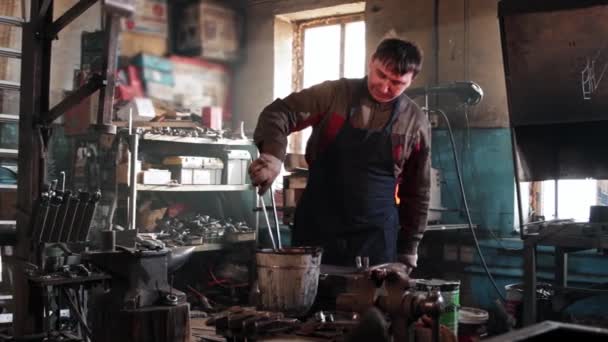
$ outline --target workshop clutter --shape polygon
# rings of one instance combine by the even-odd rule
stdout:
[[[156,239],[163,241],[168,247],[179,246],[185,246],[200,245],[210,243],[231,243],[255,240],[255,230],[247,225],[245,222],[236,222],[229,218],[225,219],[217,219],[210,216],[198,213],[182,214],[177,217],[170,217],[157,220],[156,226],[152,230],[156,232]]]
[[[248,150],[227,149],[213,157],[203,156],[170,156],[164,157],[160,163],[148,162],[143,162],[143,170],[138,166],[137,171],[139,175],[138,182],[147,185],[168,185],[172,186],[187,185],[241,185],[248,184],[249,180],[247,174],[247,170],[252,157]],[[119,164],[117,169],[124,174],[127,167],[126,161]],[[194,130],[189,130],[189,135],[203,135],[202,130]],[[128,177],[118,177],[120,184],[128,184]]]
[[[175,21],[174,29],[175,51],[181,54],[195,56],[224,61],[234,61],[238,56],[240,45],[239,37],[241,28],[239,24],[240,21],[236,12],[231,9],[216,3],[201,2],[183,6],[177,7],[175,17],[180,19]]]
[[[169,168],[174,179],[180,184],[207,185],[216,185],[221,184],[222,176],[222,171],[224,168],[224,164],[221,159],[217,158],[190,156],[173,156],[171,157],[167,157],[163,160],[163,164]]]
[[[190,57],[174,56],[167,58],[144,53],[140,53],[132,58],[130,64],[124,66],[118,70],[116,98],[119,102],[131,101],[135,98],[144,95],[157,102],[164,103],[169,109],[179,112],[190,113],[200,116],[199,123],[216,130],[221,130],[224,123],[230,121],[230,98],[229,93],[231,74],[227,66]],[[149,117],[146,121],[153,119]]]

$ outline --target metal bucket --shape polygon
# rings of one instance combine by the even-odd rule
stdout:
[[[322,247],[294,247],[292,248],[284,248],[276,252],[271,249],[258,250],[256,254],[258,287],[259,291],[259,305],[261,309],[271,311],[279,311],[292,316],[303,316],[309,311],[316,298],[322,253]]]

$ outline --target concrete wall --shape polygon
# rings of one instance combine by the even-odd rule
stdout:
[[[80,68],[81,42],[81,33],[84,31],[95,31],[100,29],[101,25],[101,10],[100,3],[96,3],[90,8],[59,33],[59,39],[53,42],[53,50],[51,60],[51,74],[50,103],[52,107],[64,98],[64,90],[72,90],[73,86],[74,70]],[[56,19],[68,9],[72,7],[79,0],[54,0],[54,18]]]
[[[436,77],[440,83],[455,80],[473,80],[481,85],[485,95],[483,101],[469,112],[469,127],[496,128],[508,127],[507,106],[496,2],[480,0],[439,0],[439,49],[436,55],[433,49],[434,2],[426,0],[409,0],[406,5],[403,0],[367,0],[366,5],[366,35],[368,55],[372,53],[378,42],[384,37],[394,35],[416,41],[425,52],[425,67],[413,86],[422,86],[432,84]],[[244,120],[248,129],[253,129],[257,116],[264,105],[274,99],[274,24],[276,15],[355,2],[351,0],[318,0],[314,1],[296,0],[259,0],[250,2],[247,8],[247,20],[245,54],[244,62],[237,67],[236,76],[235,123]]]
[[[480,0],[447,0],[439,1],[438,16],[438,52],[434,52],[434,1],[422,0],[411,0],[406,3],[398,0],[367,0],[366,5],[366,14],[368,55],[372,53],[378,42],[386,35],[396,34],[400,37],[416,41],[425,53],[425,65],[414,86],[431,85],[436,78],[440,83],[458,80],[473,80],[482,86],[485,95],[483,101],[470,112],[469,121],[470,127],[508,127],[507,107],[499,28],[497,14],[497,2]]]

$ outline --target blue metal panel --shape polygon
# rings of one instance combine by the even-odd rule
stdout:
[[[503,128],[496,129],[475,129],[455,131],[456,146],[461,164],[465,189],[471,210],[474,223],[496,230],[502,235],[507,235],[513,230],[514,208],[514,177],[511,153],[510,130]],[[441,129],[435,129],[432,136],[432,155],[433,167],[440,169],[443,175],[442,194],[443,206],[450,209],[462,209],[459,189],[448,131]],[[443,216],[444,223],[465,223],[465,216],[460,212],[446,212]]]

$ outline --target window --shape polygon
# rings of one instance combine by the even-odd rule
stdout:
[[[303,89],[327,80],[334,80],[342,77],[353,78],[363,77],[365,73],[365,25],[362,15],[351,15],[349,16],[300,22],[296,26],[298,39],[294,47],[297,60],[297,70],[301,70],[296,77],[297,82],[295,89]]]
[[[360,78],[365,76],[365,55],[366,51],[365,38],[365,24],[362,14],[344,16],[297,22],[294,43],[295,66],[294,89],[299,90],[309,87],[327,80],[335,80],[343,77],[348,78]],[[295,134],[290,137],[290,143],[295,153],[304,153],[305,146],[311,132],[311,127],[299,134]]]

